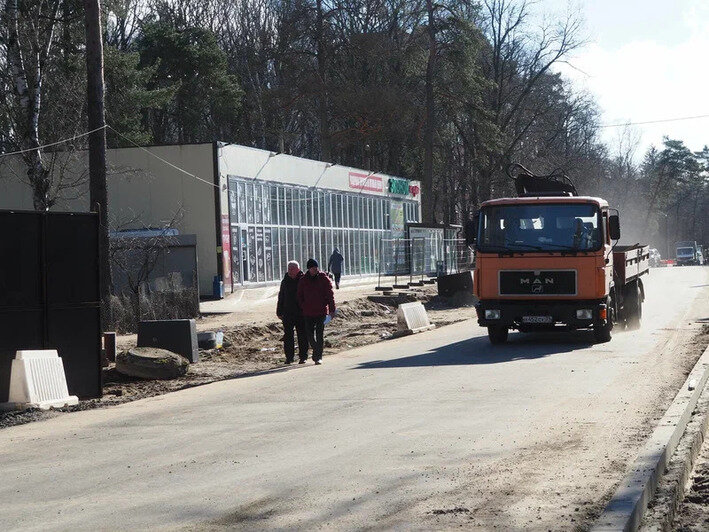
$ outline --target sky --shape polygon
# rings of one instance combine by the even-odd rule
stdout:
[[[600,108],[602,124],[639,122],[709,114],[709,0],[565,0],[540,0],[533,9],[562,16],[569,9],[583,17],[586,44],[570,56],[569,65],[561,64],[557,69],[577,87],[593,94]],[[709,143],[709,116],[701,119],[633,126],[632,135],[639,137],[637,159],[652,145],[661,146],[663,136],[680,139],[692,150],[699,150]],[[603,128],[601,137],[609,146],[612,153],[624,128]]]

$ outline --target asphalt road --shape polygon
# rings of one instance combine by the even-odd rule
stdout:
[[[617,334],[609,344],[593,345],[591,333],[534,335],[511,334],[507,346],[491,347],[483,331],[470,320],[416,336],[385,342],[326,358],[323,366],[299,366],[287,371],[222,382],[102,410],[87,411],[0,431],[0,530],[193,528],[344,529],[394,528],[445,529],[461,525],[505,529],[573,529],[588,522],[614,487],[699,354],[688,342],[709,312],[709,268],[654,269],[646,281],[647,299],[642,330]]]

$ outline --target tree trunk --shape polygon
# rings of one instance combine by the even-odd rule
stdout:
[[[14,92],[18,99],[22,115],[19,132],[21,140],[20,147],[29,151],[22,155],[27,168],[27,175],[33,194],[33,205],[35,210],[42,211],[48,210],[52,204],[49,193],[51,184],[49,172],[44,166],[39,148],[39,118],[41,102],[42,73],[41,68],[41,61],[37,61],[33,75],[33,84],[30,88],[26,63],[24,59],[20,42],[18,0],[8,0],[5,5],[5,12],[7,27],[7,61],[12,75]]]
[[[327,81],[327,62],[324,39],[324,15],[322,5],[322,0],[316,0],[316,34],[317,56],[317,65],[319,81],[319,89],[317,99],[317,109],[320,133],[320,158],[324,161],[331,162],[332,154],[328,108]]]
[[[422,182],[422,211],[423,222],[429,224],[435,223],[435,213],[433,191],[433,150],[435,123],[434,79],[435,63],[437,53],[436,32],[434,25],[434,17],[435,11],[432,0],[426,0],[428,19],[429,52],[425,78],[425,109],[426,123],[424,133],[424,160]]]
[[[106,176],[106,142],[104,96],[103,58],[100,0],[84,0],[86,37],[87,88],[88,106],[88,123],[90,131],[96,130],[89,137],[89,185],[91,210],[99,213],[99,269],[102,329],[105,331],[110,329],[112,322],[110,301],[111,297],[111,282],[108,227],[108,200]]]

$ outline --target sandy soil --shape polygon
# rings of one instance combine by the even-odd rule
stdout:
[[[106,407],[213,382],[281,368],[286,369],[282,347],[282,326],[275,316],[275,297],[250,306],[246,312],[208,316],[198,321],[198,331],[224,331],[224,344],[222,349],[200,350],[200,361],[189,368],[186,376],[171,380],[143,380],[125,376],[117,372],[113,363],[103,370],[104,395],[101,399],[87,400],[74,407],[47,412],[33,410],[21,412],[0,413],[0,429],[6,427],[49,418],[67,412]],[[356,287],[338,294],[338,316],[326,327],[324,356],[330,356],[345,350],[385,340],[396,330],[396,298],[388,299],[373,295],[371,287]],[[472,300],[459,299],[449,300],[436,296],[436,286],[427,286],[409,294],[399,301],[421,300],[426,307],[432,323],[442,326],[473,317]],[[118,350],[135,347],[137,335],[126,335],[118,338]],[[369,295],[383,302],[370,301]]]
[[[700,454],[697,459],[691,476],[691,480],[683,501],[678,509],[672,529],[683,532],[696,532],[709,530],[709,442],[705,439]],[[705,343],[709,342],[709,326],[705,326],[704,331],[704,337]]]

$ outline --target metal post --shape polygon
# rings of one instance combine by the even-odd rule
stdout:
[[[378,254],[379,261],[378,274],[379,272],[378,281],[378,286],[381,287],[381,283],[382,263],[383,263],[382,256],[382,240],[383,240],[380,236],[379,249],[379,256]]]
[[[416,257],[415,255],[416,251],[415,238],[412,238],[410,242],[409,265],[409,287],[413,282],[413,272],[415,265],[416,261]]]
[[[395,254],[394,271],[395,277],[394,282],[394,286],[398,285],[398,257],[399,249],[395,238],[393,241],[395,248]]]
[[[426,240],[424,237],[423,244],[423,249],[421,255],[421,279],[418,279],[422,286],[424,284],[423,279],[423,277],[426,273]]]

